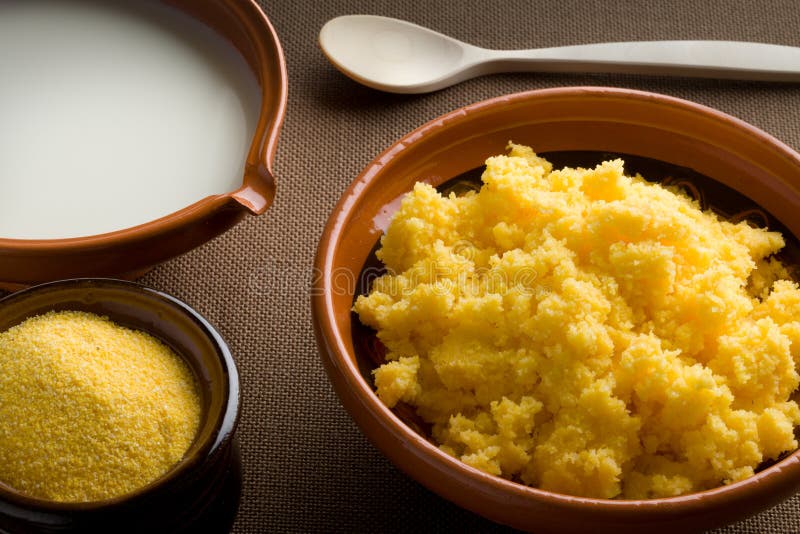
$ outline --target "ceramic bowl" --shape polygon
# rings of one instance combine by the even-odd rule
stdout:
[[[0,482],[0,532],[50,533],[55,532],[228,532],[236,515],[241,489],[241,461],[234,437],[239,415],[239,386],[237,369],[227,345],[211,324],[186,304],[164,293],[129,282],[109,279],[75,279],[44,284],[20,291],[0,300],[0,333],[30,317],[54,310],[85,311],[108,317],[117,324],[146,332],[161,340],[183,357],[197,377],[203,405],[200,427],[192,444],[178,464],[156,481],[130,494],[104,501],[80,503],[58,503],[29,497]]]
[[[589,87],[550,89],[500,97],[458,109],[418,128],[388,148],[364,169],[334,208],[320,241],[316,258],[312,308],[317,342],[326,371],[342,404],[367,436],[396,466],[435,492],[461,506],[497,522],[534,532],[671,532],[696,531],[730,523],[777,504],[800,489],[800,451],[744,481],[695,494],[672,498],[634,501],[581,498],[538,490],[478,471],[440,451],[409,414],[388,409],[375,395],[371,373],[382,357],[351,311],[360,276],[402,195],[410,191],[417,180],[438,186],[457,176],[473,176],[488,156],[504,153],[509,140],[528,145],[545,156],[590,151],[595,154],[619,153],[707,179],[706,204],[748,201],[761,207],[754,210],[733,206],[733,212],[766,214],[789,234],[800,235],[800,155],[757,128],[716,110],[675,98],[631,90]]]
[[[251,67],[261,88],[261,110],[247,158],[241,187],[229,193],[208,197],[174,213],[135,227],[88,237],[64,239],[29,240],[0,238],[0,287],[11,289],[57,279],[97,276],[133,279],[156,264],[195,248],[231,228],[247,214],[261,214],[270,206],[275,192],[272,164],[285,111],[287,94],[287,77],[283,52],[275,31],[264,13],[254,0],[218,0],[199,2],[184,0],[163,0],[207,25],[235,46]]]

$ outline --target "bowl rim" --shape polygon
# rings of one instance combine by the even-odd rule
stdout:
[[[273,25],[255,0],[225,0],[226,6],[234,10],[247,33],[248,38],[253,47],[259,65],[271,65],[279,74],[278,79],[269,83],[257,71],[253,72],[261,88],[261,105],[259,115],[245,162],[245,168],[240,187],[232,191],[206,197],[175,211],[150,221],[121,229],[92,235],[66,238],[29,239],[0,237],[0,249],[30,252],[48,252],[54,249],[78,252],[108,246],[123,246],[154,236],[164,234],[200,221],[211,213],[221,209],[233,200],[255,214],[261,214],[268,208],[274,195],[274,185],[272,168],[282,125],[285,117],[288,95],[288,78],[284,51]],[[179,10],[184,16],[200,21],[190,13],[167,0],[158,0],[166,7]],[[254,197],[263,197],[263,201],[252,202]],[[215,33],[225,38],[217,29],[211,28]],[[277,99],[273,95],[277,88]],[[277,106],[270,105],[277,100]]]
[[[778,462],[743,480],[702,491],[671,497],[648,499],[606,499],[575,496],[547,491],[483,472],[447,454],[413,430],[382,402],[351,359],[336,323],[336,314],[331,293],[334,273],[333,259],[358,199],[380,178],[387,163],[440,130],[468,121],[498,107],[531,99],[598,97],[632,99],[702,115],[712,120],[747,133],[753,140],[770,148],[800,169],[800,154],[773,136],[742,120],[706,105],[659,93],[616,87],[592,86],[574,86],[531,90],[487,99],[453,110],[423,124],[393,143],[367,164],[344,192],[330,214],[320,238],[314,264],[315,274],[312,284],[311,305],[318,349],[327,373],[342,401],[342,388],[367,412],[367,417],[380,424],[380,432],[414,445],[422,453],[425,462],[439,466],[439,471],[452,471],[461,479],[480,486],[488,486],[530,502],[534,501],[568,510],[585,510],[589,508],[608,513],[624,513],[626,517],[641,516],[657,511],[675,513],[707,509],[711,506],[729,504],[733,498],[745,498],[756,490],[763,491],[781,487],[781,482],[800,475],[800,447]],[[383,450],[358,419],[348,411],[364,433],[379,449]],[[397,465],[414,479],[433,489],[425,479]],[[337,386],[337,378],[344,383]]]
[[[112,498],[94,501],[61,502],[34,497],[18,491],[0,481],[0,499],[23,508],[56,513],[101,511],[145,496],[171,483],[183,475],[192,471],[208,459],[218,453],[234,436],[239,423],[241,403],[239,377],[235,361],[227,344],[214,326],[198,312],[186,303],[171,295],[135,282],[110,278],[74,278],[49,282],[23,289],[0,298],[0,311],[5,306],[45,292],[69,289],[109,289],[127,293],[144,295],[148,299],[163,303],[194,323],[211,343],[218,358],[223,374],[227,380],[222,404],[223,408],[212,426],[213,430],[205,440],[200,443],[195,453],[188,458],[184,457],[161,476],[147,484],[128,493]],[[155,336],[156,329],[142,330]]]

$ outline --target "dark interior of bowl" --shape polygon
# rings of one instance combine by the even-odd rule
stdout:
[[[751,225],[781,232],[786,242],[784,249],[778,254],[778,258],[785,264],[795,280],[800,279],[800,241],[774,216],[750,199],[731,188],[690,168],[650,158],[621,153],[594,151],[553,151],[538,154],[553,164],[554,169],[566,167],[592,168],[604,161],[619,158],[625,161],[625,174],[630,175],[639,174],[647,180],[680,189],[691,198],[697,201],[703,210],[710,210],[723,219],[735,223],[745,220]],[[370,384],[374,384],[372,372],[385,362],[385,348],[378,338],[375,331],[360,322],[354,311],[351,316],[353,346],[362,377]],[[368,294],[373,280],[385,273],[385,267],[375,255],[381,244],[377,241],[358,276],[354,300],[360,295]],[[442,193],[459,193],[480,188],[484,167],[479,167],[445,181],[436,189]],[[403,422],[433,443],[430,436],[430,425],[420,418],[411,406],[401,402],[392,410]],[[790,453],[786,452],[777,459],[764,461],[757,469],[763,469],[778,462]],[[800,440],[800,429],[795,430]]]

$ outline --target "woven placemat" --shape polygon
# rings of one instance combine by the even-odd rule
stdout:
[[[617,86],[660,92],[712,106],[758,126],[794,148],[800,148],[800,86],[610,75],[511,74],[476,79],[431,95],[401,96],[378,93],[355,84],[330,67],[315,43],[319,29],[330,17],[357,12],[404,18],[487,48],[522,48],[609,41],[673,39],[719,39],[761,41],[800,46],[800,13],[795,0],[718,0],[714,1],[678,0],[536,0],[466,0],[462,2],[398,0],[295,0],[261,3],[283,42],[289,73],[289,105],[275,165],[279,189],[275,205],[262,217],[250,218],[220,238],[151,272],[143,281],[187,300],[215,323],[231,345],[240,367],[244,404],[239,432],[245,461],[243,499],[235,529],[237,533],[286,532],[331,532],[504,531],[500,527],[448,503],[399,472],[364,438],[338,402],[321,367],[312,331],[308,295],[315,249],[327,216],[344,189],[371,159],[403,134],[445,112],[485,98],[537,88],[577,85]],[[749,520],[720,530],[719,534],[800,532],[800,497]]]
[[[331,68],[316,45],[317,33],[326,20],[342,14],[367,13],[399,17],[489,48],[527,48],[609,41],[673,39],[721,39],[760,41],[800,46],[800,11],[795,0],[659,0],[474,0],[454,1],[376,0],[283,0],[261,3],[283,41],[289,73],[289,105],[275,167],[279,190],[275,204],[263,217],[251,217],[225,235],[184,256],[154,269],[141,282],[183,298],[208,317],[228,340],[238,362],[242,380],[243,410],[239,432],[244,460],[243,499],[234,531],[238,533],[287,532],[330,532],[505,531],[500,527],[442,500],[399,472],[364,438],[338,402],[322,369],[312,331],[309,302],[313,255],[326,218],[343,190],[371,159],[403,134],[439,115],[472,102],[509,93],[538,88],[581,85],[616,86],[661,92],[711,106],[754,124],[796,149],[800,148],[800,86],[610,75],[511,74],[476,79],[431,95],[399,96],[379,93],[356,85]],[[800,497],[753,518],[717,531],[721,534],[800,532]]]

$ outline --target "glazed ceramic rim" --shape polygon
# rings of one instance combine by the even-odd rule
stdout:
[[[48,239],[23,239],[0,237],[0,249],[10,249],[30,252],[58,250],[77,251],[106,246],[112,243],[116,246],[132,243],[155,235],[159,235],[199,221],[210,213],[221,208],[233,199],[247,197],[248,191],[274,187],[264,185],[265,174],[272,181],[272,166],[287,105],[288,81],[284,52],[274,28],[264,12],[255,0],[235,0],[225,5],[235,11],[246,30],[249,42],[253,47],[259,64],[273,64],[277,59],[278,83],[277,106],[273,105],[277,97],[273,92],[274,86],[267,83],[254,71],[261,87],[261,105],[259,117],[245,163],[242,185],[234,191],[209,196],[171,213],[144,223],[111,232],[79,237]],[[272,199],[268,198],[263,204],[247,208],[255,214],[262,214],[269,206]],[[166,5],[194,19],[192,15],[166,1]]]
[[[196,468],[208,459],[218,453],[235,435],[240,415],[240,391],[238,370],[228,345],[213,325],[194,309],[184,302],[164,292],[133,282],[110,278],[75,278],[44,283],[21,290],[0,299],[0,311],[6,305],[53,290],[78,288],[93,289],[111,289],[133,294],[141,294],[148,298],[166,305],[195,324],[213,346],[218,357],[223,374],[227,380],[224,396],[221,403],[223,408],[211,427],[213,431],[199,445],[190,458],[185,457],[195,444],[194,440],[179,462],[157,479],[133,491],[113,498],[95,501],[65,502],[53,501],[30,496],[0,482],[0,498],[14,505],[43,512],[94,511],[109,508],[144,496],[168,484]],[[156,328],[148,331],[160,339]]]
[[[603,513],[614,513],[616,518],[641,519],[655,511],[667,512],[672,515],[693,510],[705,510],[728,503],[735,496],[742,498],[780,488],[782,481],[800,477],[800,448],[784,459],[744,480],[707,490],[674,497],[636,500],[599,499],[560,494],[528,486],[480,471],[443,452],[406,424],[378,398],[373,388],[362,375],[337,328],[332,293],[334,259],[345,228],[350,222],[353,206],[370,185],[379,180],[387,163],[412,147],[426,143],[428,137],[512,103],[558,98],[603,97],[653,103],[704,117],[746,133],[754,142],[764,145],[800,169],[800,155],[781,141],[750,124],[713,108],[671,96],[630,89],[594,86],[533,90],[481,101],[453,111],[432,120],[402,137],[370,162],[346,190],[331,213],[321,237],[315,261],[317,275],[313,284],[311,302],[318,346],[328,375],[335,373],[345,382],[344,386],[376,422],[381,421],[375,433],[387,434],[424,453],[419,459],[424,463],[437,465],[440,472],[451,471],[478,487],[488,486],[521,500],[534,501],[555,506],[562,511],[594,509]],[[436,491],[425,477],[407,470],[403,465],[395,464],[414,479]],[[366,436],[376,444],[369,431],[361,426],[361,421],[348,411]]]

